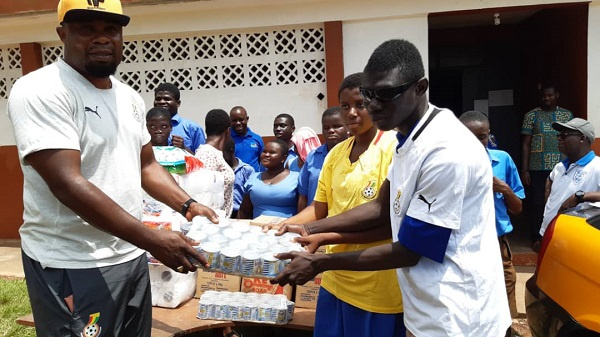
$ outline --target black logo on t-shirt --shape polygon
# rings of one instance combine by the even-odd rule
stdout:
[[[428,212],[430,212],[431,205],[438,199],[434,199],[434,200],[430,202],[429,203],[423,195],[419,194],[418,196],[418,200],[420,200],[427,204],[428,206]]]
[[[98,111],[97,113],[98,107],[97,105],[95,110],[92,109],[92,108],[85,106],[84,111],[86,112],[90,112],[96,114],[100,119],[101,117],[100,115],[99,117]]]

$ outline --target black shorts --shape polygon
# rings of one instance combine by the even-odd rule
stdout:
[[[129,262],[107,267],[83,269],[70,269],[42,268],[40,263],[32,259],[22,252],[23,266],[35,323],[37,337],[51,337],[81,336],[86,337],[107,336],[124,337],[151,336],[152,313],[150,285],[146,256],[143,255]],[[65,299],[72,295],[72,312]]]

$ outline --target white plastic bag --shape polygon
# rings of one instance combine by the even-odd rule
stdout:
[[[192,298],[195,293],[196,285],[196,272],[184,274],[178,273],[163,265],[154,265],[150,264],[149,270],[152,298],[152,305],[155,306],[169,308],[175,308],[181,304]]]

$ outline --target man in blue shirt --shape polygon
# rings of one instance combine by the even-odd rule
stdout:
[[[318,184],[319,176],[326,156],[333,147],[348,138],[348,132],[346,127],[339,107],[332,107],[324,111],[322,117],[322,133],[325,138],[325,143],[313,151],[309,153],[305,162],[300,171],[299,183],[298,190],[299,194],[298,213],[307,206],[311,204],[314,198]]]
[[[174,84],[168,83],[161,83],[155,90],[154,107],[161,107],[169,110],[171,117],[172,131],[169,140],[169,145],[185,149],[193,154],[200,145],[205,143],[206,136],[201,126],[190,120],[182,118],[178,113],[178,109],[181,103],[179,90]]]
[[[247,124],[249,119],[247,112],[243,106],[235,106],[230,110],[231,128],[231,136],[235,143],[235,156],[239,158],[242,162],[246,163],[253,167],[255,171],[262,171],[259,160],[259,157],[263,150],[264,146],[262,138],[257,134],[251,131]]]
[[[518,171],[514,162],[508,153],[500,150],[489,149],[488,147],[490,132],[490,126],[489,121],[485,115],[478,111],[467,111],[460,116],[460,120],[478,139],[487,149],[491,164],[494,177],[493,183],[494,199],[496,222],[496,228],[499,240],[504,270],[505,281],[511,315],[514,319],[517,314],[515,291],[516,279],[516,272],[512,263],[512,256],[506,234],[512,232],[513,228],[508,212],[514,215],[518,215],[522,209],[522,199],[525,198],[524,189],[520,179]]]
[[[276,116],[274,120],[273,127],[273,132],[275,137],[287,143],[289,148],[285,165],[288,168],[293,171],[299,172],[301,170],[297,164],[293,169],[290,164],[294,162],[299,155],[296,153],[294,145],[291,139],[295,130],[295,123],[294,119],[291,115],[286,113],[283,113]]]

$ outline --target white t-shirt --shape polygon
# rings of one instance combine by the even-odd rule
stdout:
[[[399,268],[397,273],[403,296],[405,325],[415,336],[477,336],[496,337],[504,336],[511,323],[495,226],[494,203],[492,189],[492,171],[485,149],[469,130],[464,127],[449,110],[442,110],[423,130],[422,127],[435,108],[430,103],[428,111],[413,130],[404,144],[395,154],[388,178],[390,182],[390,211],[393,239],[397,241],[397,234],[405,215],[437,226],[452,229],[442,264],[424,257],[413,267]],[[433,201],[428,204],[419,199],[419,194]],[[413,141],[413,137],[421,129],[421,134]]]
[[[551,192],[545,205],[543,220],[539,234],[543,236],[548,225],[557,214],[559,209],[563,202],[579,190],[586,192],[591,192],[600,191],[600,159],[591,150],[587,155],[583,157],[575,163],[568,163],[568,159],[558,163],[550,173],[549,178],[552,182]],[[569,165],[567,169],[565,162]]]
[[[98,89],[61,59],[55,63],[42,68],[23,77],[16,82],[11,92],[8,103],[8,114],[12,123],[24,178],[24,223],[20,229],[23,250],[29,257],[40,262],[43,267],[64,268],[89,268],[107,266],[129,261],[143,254],[142,250],[127,242],[89,224],[55,198],[42,178],[24,159],[29,154],[48,149],[68,149],[81,151],[81,174],[133,216],[141,220],[142,191],[141,186],[141,148],[151,140],[145,125],[145,106],[143,100],[133,89],[111,77],[112,88],[104,90]]]

